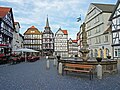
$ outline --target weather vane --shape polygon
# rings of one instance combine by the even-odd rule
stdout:
[[[80,15],[77,19],[77,22],[80,22],[81,20],[81,13]]]

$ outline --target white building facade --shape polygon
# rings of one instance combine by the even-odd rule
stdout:
[[[19,41],[20,43],[19,38],[19,34],[20,26],[19,22],[14,22],[15,27],[15,31],[11,33],[13,33],[13,40],[12,45],[12,49],[15,50],[21,47],[18,46],[20,45]]]
[[[76,54],[78,57],[78,47],[77,40],[73,40],[70,38],[68,42],[68,51],[69,57],[75,57]]]
[[[59,29],[55,34],[55,40],[54,45],[55,49],[54,47],[55,51],[55,55],[60,55],[62,57],[68,57],[68,34],[67,30],[62,30],[60,27]]]
[[[87,37],[90,50],[89,56],[91,57],[95,57],[99,56],[97,57],[107,58],[107,55],[110,53],[112,53],[112,49],[111,45],[112,43],[110,29],[110,25],[108,25],[108,21],[111,14],[115,6],[116,5],[106,4],[101,4],[91,3],[88,10],[85,20],[86,25]],[[110,33],[105,33],[105,32],[109,32]]]

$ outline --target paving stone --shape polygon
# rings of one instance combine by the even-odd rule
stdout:
[[[77,75],[71,75],[73,74],[67,75],[58,75],[57,68],[53,66],[53,62],[54,61],[50,60],[50,69],[46,69],[46,60],[44,59],[34,62],[30,63],[29,62],[25,63],[22,63],[14,65],[8,65],[0,67],[0,90],[120,90],[120,73],[111,75],[104,76],[102,80],[97,79],[96,76],[93,80],[89,80],[89,76]]]

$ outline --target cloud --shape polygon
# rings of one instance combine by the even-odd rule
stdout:
[[[76,39],[76,34],[79,30],[80,24],[82,22],[77,23],[76,21],[78,20],[76,18],[80,16],[81,13],[82,21],[84,21],[84,18],[87,12],[88,7],[91,2],[103,2],[105,1],[106,3],[109,2],[114,2],[114,0],[82,0],[0,0],[1,3],[0,4],[2,6],[9,6],[13,8],[14,15],[15,21],[16,21],[20,22],[21,26],[21,33],[25,32],[31,25],[35,25],[40,31],[43,31],[45,26],[47,14],[48,14],[49,18],[50,26],[53,32],[55,33],[59,28],[60,27],[62,27],[62,29],[66,29],[69,30],[69,36],[74,39],[75,37]]]
[[[19,4],[23,4],[25,0],[0,0],[2,2],[15,3]]]

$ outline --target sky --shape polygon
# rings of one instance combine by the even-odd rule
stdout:
[[[49,23],[50,26],[52,31],[53,31],[55,34],[60,27],[62,28],[60,29],[67,30],[68,30],[68,34],[69,38],[76,39],[76,34],[78,33],[79,29],[80,26],[82,22],[83,22],[90,4],[90,3],[94,3],[111,4],[116,4],[117,0],[0,0],[0,6],[9,7],[11,7],[13,11],[14,19],[15,22],[19,22],[21,27],[20,29],[20,33],[23,34],[29,27],[34,26],[37,28],[38,28],[38,30],[43,32],[46,22],[47,15],[48,15]],[[80,17],[81,14],[81,21],[79,22],[77,22],[77,18]]]

